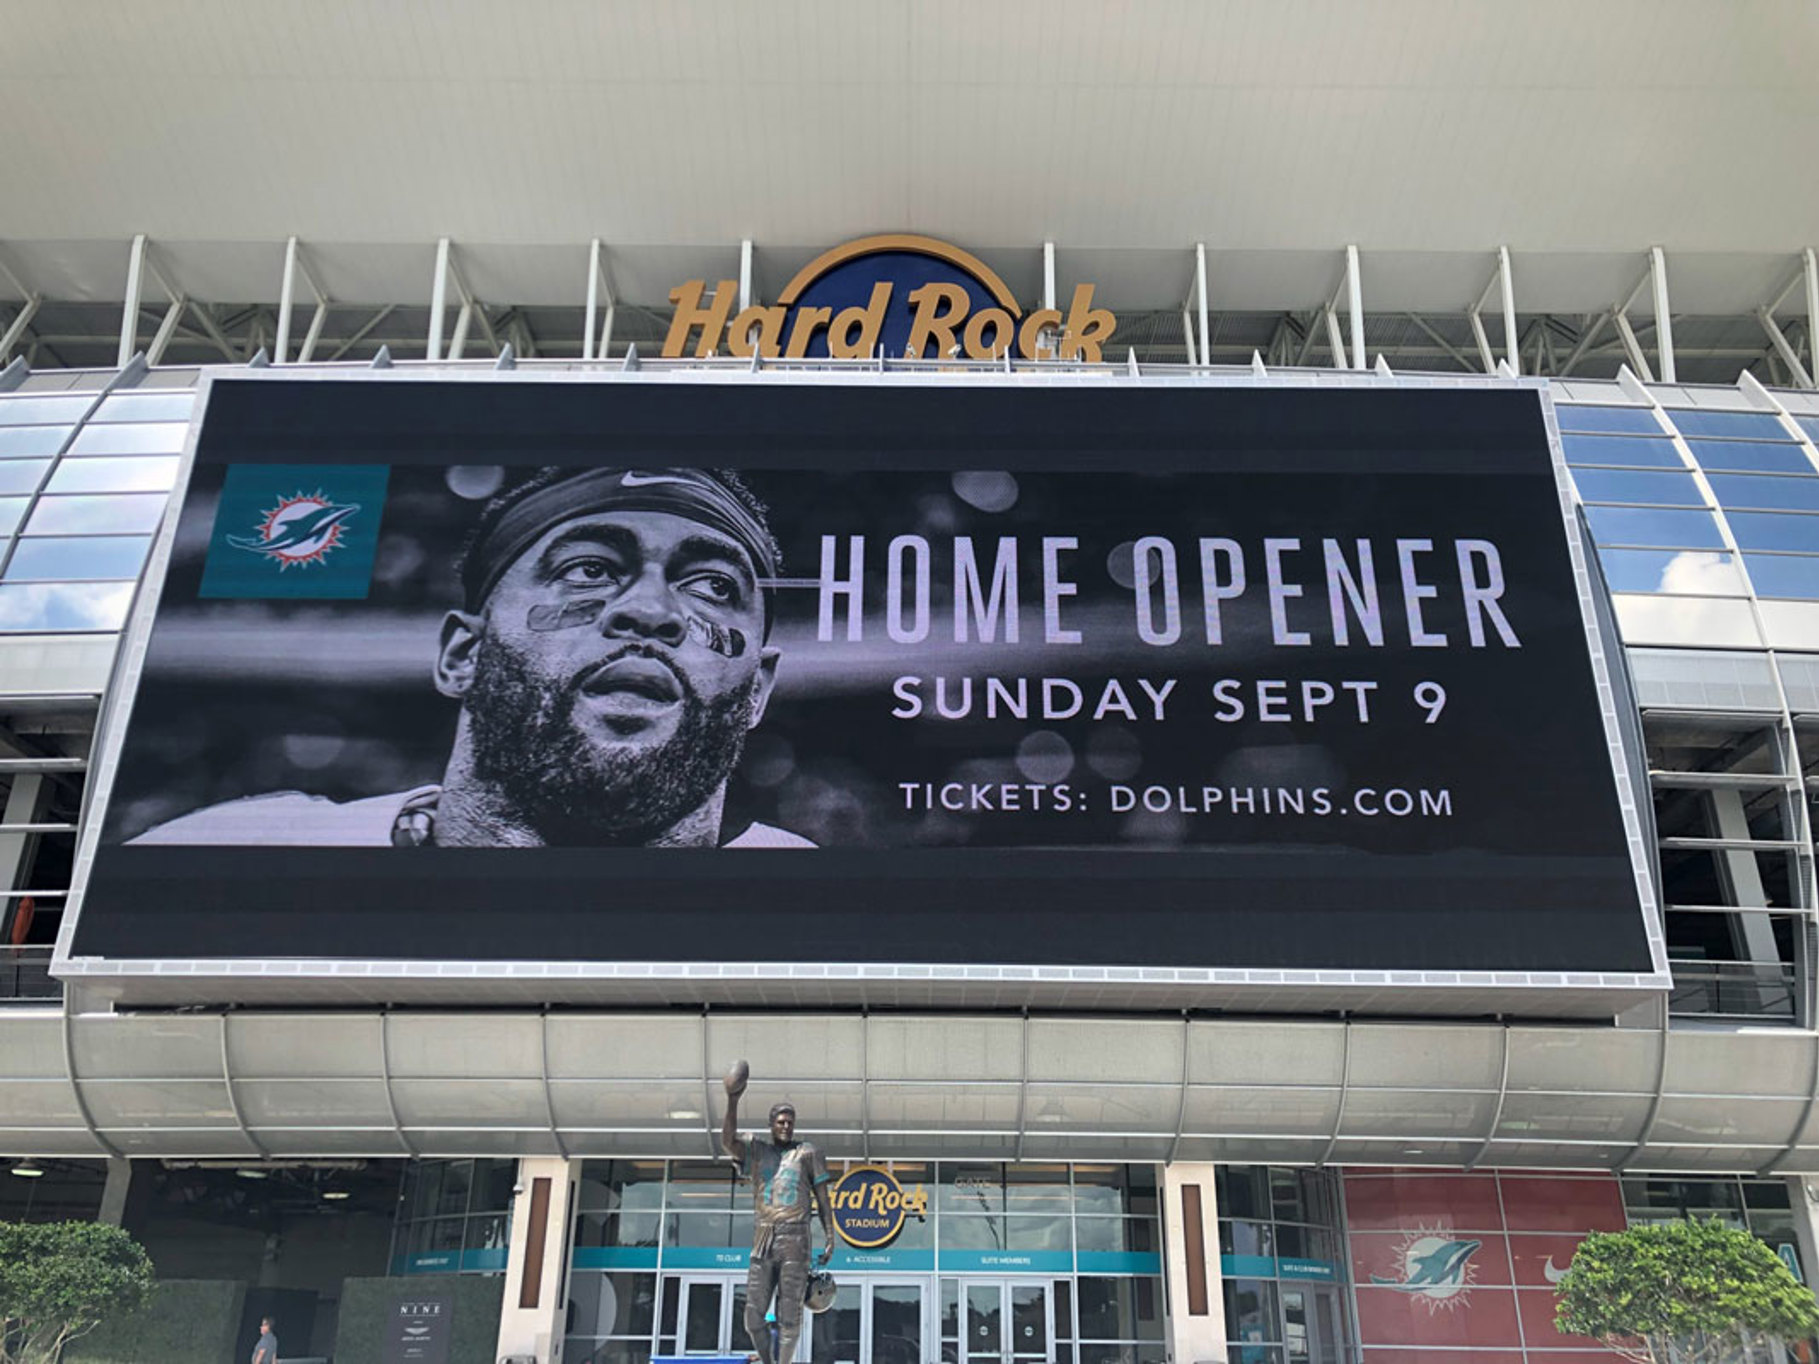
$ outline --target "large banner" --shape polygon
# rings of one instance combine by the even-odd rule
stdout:
[[[217,378],[211,388],[72,948],[77,957],[464,961],[962,963],[1469,972],[1650,972],[1641,894],[1540,394],[1535,388],[1305,388],[530,380],[513,375],[436,380]]]

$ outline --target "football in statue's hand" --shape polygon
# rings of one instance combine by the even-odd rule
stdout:
[[[724,1085],[729,1097],[738,1098],[745,1092],[749,1078],[749,1063],[742,1059],[735,1062],[724,1078]]]

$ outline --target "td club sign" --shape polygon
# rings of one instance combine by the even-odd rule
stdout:
[[[1023,309],[998,274],[969,252],[932,238],[910,234],[883,234],[853,240],[828,250],[800,270],[771,306],[750,306],[734,314],[739,285],[732,279],[719,280],[709,295],[704,279],[689,280],[669,293],[675,311],[661,354],[666,358],[682,358],[694,338],[694,356],[705,359],[725,347],[732,355],[771,358],[870,358],[875,357],[999,359],[1012,352],[1024,359],[1054,358],[1097,362],[1117,323],[1112,311],[1092,306],[1094,285],[1076,285],[1067,312],[1054,308]]]

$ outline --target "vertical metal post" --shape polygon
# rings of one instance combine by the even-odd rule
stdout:
[[[1197,367],[1199,363],[1196,353],[1195,337],[1188,308],[1182,307],[1181,316],[1186,354],[1186,364],[1191,367]]]
[[[290,331],[292,321],[298,248],[298,238],[293,235],[288,238],[286,245],[276,333],[274,341],[274,363],[281,365],[287,362]]]
[[[583,360],[596,359],[595,341],[600,273],[601,241],[595,237],[590,244],[584,332]]]
[[[142,287],[147,240],[144,234],[134,236],[129,257],[129,269],[123,311],[117,361],[117,368],[124,368],[130,361],[136,349],[136,335]]]
[[[610,344],[613,332],[616,304],[609,292],[607,307],[599,347],[599,358],[605,359],[610,352]]]
[[[1499,277],[1503,314],[1506,357],[1512,369],[1520,375],[1521,369],[1519,351],[1516,312],[1513,291],[1513,277],[1508,246],[1500,246],[1498,250],[1499,260]]]
[[[1665,255],[1662,247],[1655,246],[1650,249],[1650,268],[1658,352],[1662,383],[1677,382]]]
[[[449,237],[441,237],[438,242],[431,303],[426,353],[428,360],[435,361],[442,358],[442,341],[446,307],[450,243]]]
[[[1348,302],[1349,319],[1351,336],[1351,368],[1359,370],[1366,368],[1364,334],[1364,322],[1358,248],[1353,244],[1348,244],[1346,249]]]
[[[1200,365],[1210,365],[1210,334],[1206,258],[1204,243],[1196,243],[1196,288],[1198,303],[1198,317]]]
[[[1051,241],[1045,241],[1043,248],[1043,289],[1041,307],[1045,309],[1056,309],[1057,288],[1055,244]]]
[[[738,304],[738,309],[742,311],[752,306],[753,298],[753,243],[749,238],[741,241]]]

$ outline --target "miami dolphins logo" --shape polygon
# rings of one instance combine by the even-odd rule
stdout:
[[[341,544],[344,524],[361,509],[358,504],[335,504],[319,491],[281,499],[276,507],[265,513],[255,536],[227,535],[227,543],[235,548],[264,555],[277,562],[282,570],[290,567],[324,563],[329,552]]]
[[[1432,1310],[1444,1306],[1450,1309],[1463,1304],[1476,1277],[1476,1266],[1470,1261],[1483,1242],[1475,1239],[1456,1238],[1444,1233],[1416,1232],[1399,1249],[1401,1277],[1371,1275],[1372,1284],[1400,1289],[1417,1296]]]

